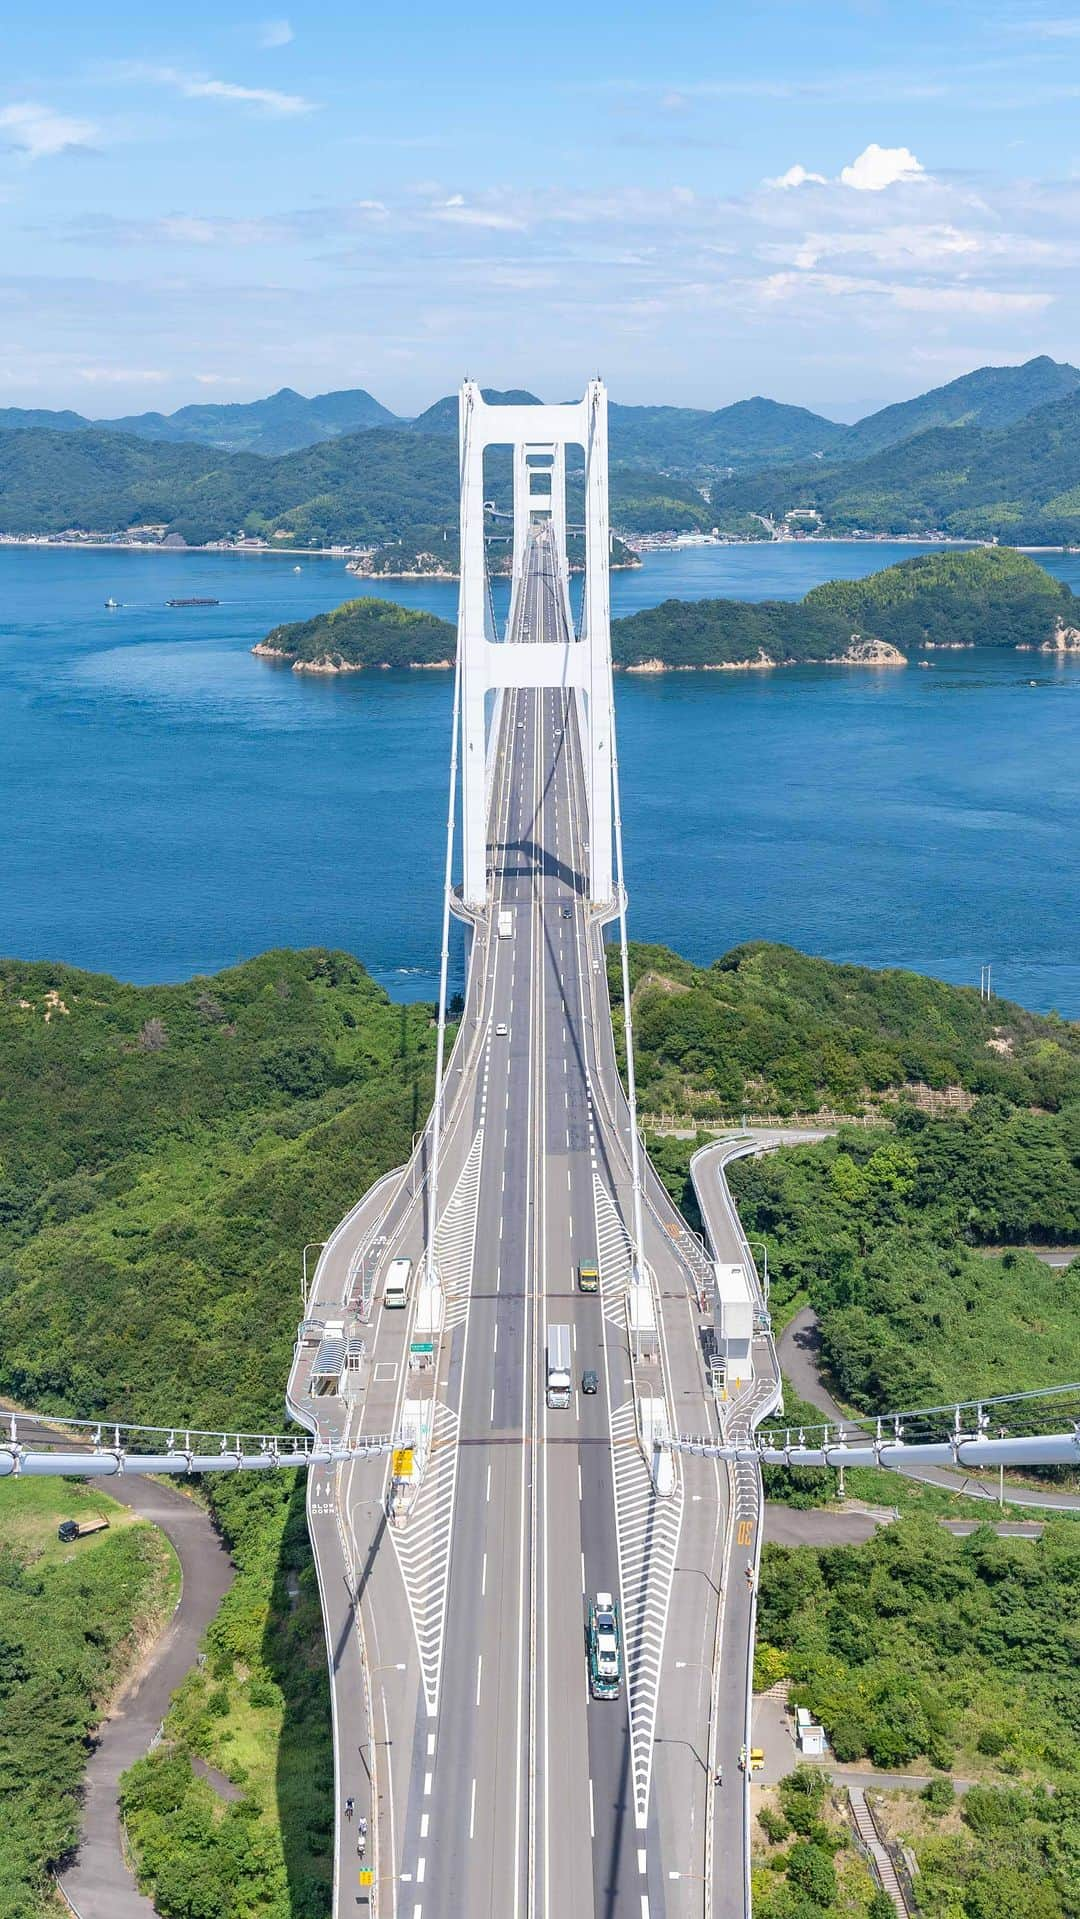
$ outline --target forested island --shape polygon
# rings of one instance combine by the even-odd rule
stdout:
[[[631,671],[729,667],[770,667],[812,663],[898,665],[919,652],[977,646],[1080,652],[1080,599],[1031,559],[1006,548],[982,548],[969,551],[945,550],[913,558],[858,580],[828,582],[810,591],[801,602],[669,601],[612,624],[614,664]]]
[[[348,954],[280,951],[183,985],[136,987],[57,964],[0,962],[0,1394],[56,1411],[158,1421],[183,1404],[200,1423],[261,1430],[276,1423],[295,1332],[296,1246],[328,1229],[381,1173],[403,1162],[432,1097],[431,1006],[395,1006]],[[817,1309],[835,1388],[857,1405],[901,1404],[1065,1378],[1080,1336],[1075,1284],[1023,1250],[1027,1241],[1080,1242],[1080,1026],[905,972],[837,965],[755,942],[700,968],[656,946],[630,950],[642,1099],[707,1113],[833,1105],[878,1121],[732,1172],[747,1231],[767,1240],[776,1324],[807,1299]],[[767,1545],[761,1584],[759,1671],[764,1682],[788,1673],[824,1720],[838,1756],[956,1770],[980,1783],[960,1819],[941,1780],[931,1801],[905,1796],[927,1919],[991,1915],[1002,1874],[1018,1919],[1075,1919],[1073,1861],[1080,1815],[1077,1522],[1060,1520],[1040,1542],[952,1538],[934,1523],[941,1492],[851,1473],[852,1496],[902,1504],[904,1517],[867,1546],[791,1552]],[[193,1884],[203,1911],[239,1918],[329,1909],[333,1775],[326,1662],[300,1482],[288,1474],[215,1479],[207,1490],[240,1572],[155,1747],[123,1785],[124,1816],[142,1881],[164,1919],[191,1919]],[[118,1539],[74,1584],[57,1561],[10,1552],[0,1584],[5,1818],[0,1833],[0,1885],[20,1916],[48,1910],[47,1866],[72,1839],[77,1754],[136,1604]],[[784,1791],[772,1822],[758,1908],[775,1919],[793,1912],[786,1887],[842,1869],[817,1789]],[[650,1142],[671,1188],[683,1199],[692,1140]],[[773,1476],[769,1497],[830,1499],[834,1478],[824,1472],[794,1487]],[[208,1761],[232,1780],[237,1797],[226,1807],[197,1768]],[[867,1910],[828,1895],[814,1907],[827,1919]],[[34,1498],[34,1482],[14,1482],[10,1499]]]
[[[815,588],[801,602],[669,601],[612,623],[614,666],[632,672],[829,664],[901,666],[914,654],[977,646],[1080,653],[1080,599],[1035,562],[1006,548],[970,550],[948,550],[914,558],[855,581],[834,581]],[[331,672],[376,667],[448,667],[453,661],[457,637],[448,622],[370,596],[349,601],[329,613],[273,629],[253,651],[260,656],[289,662],[297,670]]]
[[[295,672],[336,673],[375,668],[451,668],[457,643],[454,626],[430,613],[413,610],[381,598],[365,597],[347,601],[329,613],[276,627],[252,650],[257,656],[290,664]]]

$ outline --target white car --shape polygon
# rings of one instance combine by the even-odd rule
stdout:
[[[495,1033],[497,1037],[504,1037],[508,1036],[508,1027],[506,1023],[499,1022],[495,1028]]]

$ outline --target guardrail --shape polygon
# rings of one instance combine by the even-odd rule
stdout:
[[[408,1442],[408,1435],[373,1434],[348,1445],[323,1443],[301,1436],[210,1432],[180,1427],[146,1427],[99,1421],[83,1421],[36,1414],[5,1412],[0,1413],[0,1428],[6,1423],[6,1437],[0,1437],[0,1478],[52,1476],[103,1477],[131,1474],[187,1475],[212,1471],[271,1470],[308,1467],[381,1456]],[[29,1437],[19,1436],[28,1427],[32,1429]]]

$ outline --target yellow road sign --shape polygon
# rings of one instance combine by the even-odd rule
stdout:
[[[409,1478],[412,1474],[414,1454],[412,1447],[396,1448],[392,1455],[392,1473],[395,1478]]]

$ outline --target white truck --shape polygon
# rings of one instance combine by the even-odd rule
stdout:
[[[570,1405],[572,1389],[571,1374],[571,1328],[565,1324],[553,1324],[548,1326],[547,1341],[547,1372],[546,1403],[549,1408],[567,1409]]]
[[[384,1310],[404,1309],[407,1303],[409,1282],[411,1271],[411,1261],[406,1258],[396,1258],[389,1264],[384,1285],[383,1302]]]
[[[502,939],[511,937],[513,928],[513,916],[509,910],[504,909],[499,912],[497,925],[498,937]]]

